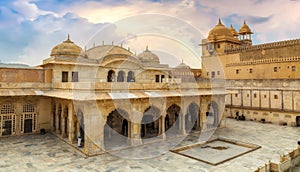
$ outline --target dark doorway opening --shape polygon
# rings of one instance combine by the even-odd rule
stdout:
[[[135,74],[131,71],[129,71],[128,74],[127,78],[127,82],[135,82],[134,75]]]
[[[3,128],[2,135],[11,135],[12,133],[12,121],[4,121],[2,125],[2,130]]]
[[[114,82],[115,80],[115,72],[112,70],[111,69],[108,73],[107,78],[107,82]]]
[[[116,109],[110,113],[107,117],[107,120],[105,125],[104,126],[104,140],[105,148],[108,149],[112,149],[124,146],[125,144],[127,147],[128,136],[130,135],[129,132],[129,123],[127,119],[125,119],[129,116],[127,112],[121,109]]]
[[[124,78],[125,72],[121,70],[121,71],[118,72],[117,81],[118,82],[124,82]]]
[[[300,116],[297,116],[296,119],[296,126],[299,127],[300,127]]]
[[[185,120],[185,124],[186,132],[190,132],[195,131],[200,129],[201,128],[197,125],[199,124],[198,120],[200,120],[199,106],[195,103],[191,103],[188,108],[187,115],[186,113]]]
[[[153,116],[151,115],[145,115],[143,118],[141,128],[141,137],[144,138],[150,138],[158,136],[159,132],[159,126],[158,128],[159,123],[158,119],[154,121],[153,120]]]
[[[165,118],[165,130],[167,134],[178,134],[179,132],[179,115],[181,110],[179,106],[175,104],[171,105],[167,110],[167,114]]]
[[[32,133],[32,119],[25,119],[24,122],[24,133]]]

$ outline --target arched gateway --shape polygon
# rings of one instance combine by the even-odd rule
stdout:
[[[121,109],[116,109],[110,113],[107,117],[106,123],[104,127],[104,142],[106,149],[113,148],[111,147],[117,146],[121,146],[127,142],[127,138],[129,135],[129,131],[130,131],[129,127],[128,116],[129,116],[127,112]]]
[[[160,110],[157,108],[153,106],[151,106],[147,108],[144,113],[143,116],[141,123],[141,137],[142,139],[155,137],[158,136],[161,128],[159,124],[159,120],[161,120],[160,114],[161,114]]]

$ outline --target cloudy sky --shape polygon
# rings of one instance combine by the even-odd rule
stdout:
[[[159,53],[161,61],[175,65],[182,60],[193,67],[200,66],[199,60],[201,51],[197,45],[216,24],[219,17],[226,26],[232,25],[238,30],[245,19],[254,33],[253,40],[254,44],[300,38],[300,1],[294,0],[197,0],[138,0],[21,0],[0,0],[0,58],[1,62],[25,63],[31,65],[41,64],[43,59],[48,58],[52,48],[66,39],[68,32],[73,41],[84,49],[92,47],[94,43],[98,45],[103,43],[108,44],[119,44],[137,54],[141,52],[147,44],[153,52]],[[167,59],[173,58],[177,59],[172,61]]]

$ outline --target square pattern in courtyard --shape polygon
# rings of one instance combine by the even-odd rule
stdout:
[[[203,141],[208,140],[213,129],[224,125],[225,116],[242,119],[294,126],[300,126],[300,92],[299,88],[300,68],[300,39],[291,40],[257,45],[252,45],[251,37],[253,33],[245,21],[238,32],[231,26],[226,28],[220,19],[216,26],[210,30],[207,38],[202,40],[202,66],[194,70],[183,62],[174,68],[160,62],[160,58],[146,46],[145,50],[137,55],[120,45],[100,45],[84,50],[71,41],[70,37],[52,49],[49,58],[45,59],[41,65],[33,68],[20,68],[12,66],[1,67],[0,84],[0,137],[40,132],[46,130],[54,133],[69,143],[78,145],[86,155],[93,155],[120,148],[140,145],[153,141],[170,139],[186,135],[191,132],[202,132]],[[242,151],[249,151],[244,147],[236,147]]]

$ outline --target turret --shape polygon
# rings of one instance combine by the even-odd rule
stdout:
[[[246,23],[246,22],[245,20],[239,31],[239,38],[241,45],[252,45],[251,33],[252,35],[253,33],[249,27]]]

